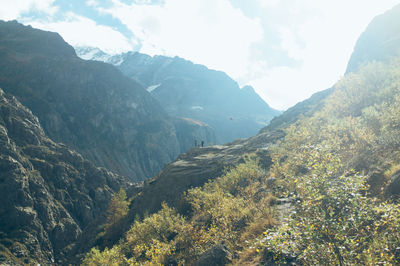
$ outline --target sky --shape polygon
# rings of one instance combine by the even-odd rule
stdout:
[[[358,38],[373,18],[400,3],[400,0],[197,0],[0,0],[0,20],[17,20],[21,23],[45,30],[56,31],[69,43],[74,46],[90,46],[97,47],[110,54],[115,54],[130,51],[137,51],[151,55],[178,56],[213,69],[224,71],[242,86],[251,85],[262,98],[273,108],[284,110],[298,102],[306,99],[316,92],[330,87],[343,76],[349,59]]]

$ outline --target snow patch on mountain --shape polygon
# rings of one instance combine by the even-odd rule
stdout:
[[[88,47],[85,46],[81,47],[75,47],[76,55],[85,60],[91,60],[107,62],[112,56],[104,52],[98,48],[92,47]]]
[[[151,93],[153,91],[161,85],[161,82],[160,84],[149,86],[146,90]]]
[[[200,110],[201,111],[205,109],[201,106],[192,106],[191,109],[194,110]]]

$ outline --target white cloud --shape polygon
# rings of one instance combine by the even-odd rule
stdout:
[[[33,21],[25,23],[33,25],[32,26],[40,29],[58,32],[67,42],[74,46],[90,46],[97,47],[106,52],[112,54],[119,53],[132,50],[132,42],[119,32],[108,26],[98,25],[95,21],[72,13],[68,13],[65,20],[52,22],[42,21]]]
[[[58,9],[52,5],[55,0],[2,0],[1,4],[0,15],[0,19],[5,20],[11,20],[20,18],[21,15],[26,12],[33,11],[31,10],[40,11],[48,14],[52,14]]]
[[[280,47],[292,58],[301,62],[300,66],[290,67],[267,67],[258,70],[258,74],[242,78],[242,82],[251,84],[256,90],[271,106],[281,109],[285,109],[306,98],[317,91],[329,88],[343,75],[357,39],[372,19],[377,15],[385,11],[400,2],[399,0],[384,0],[380,1],[366,0],[360,0],[348,1],[344,0],[330,1],[323,1],[301,0],[291,1],[281,0],[279,8],[285,8],[287,17],[291,15],[291,19],[286,19],[271,21],[269,25],[273,25],[281,40]]]
[[[279,4],[280,0],[257,0],[258,4],[262,7],[266,8],[267,7],[275,7]]]
[[[168,0],[162,5],[143,5],[135,4],[127,5],[117,0],[113,0],[114,6],[109,9],[102,9],[102,11],[111,14],[127,26],[142,42],[141,52],[149,54],[155,54],[176,55],[226,72],[234,77],[238,77],[247,70],[251,45],[263,38],[263,30],[259,20],[246,17],[240,10],[233,7],[228,0],[206,0],[192,1]]]
[[[251,84],[256,90],[272,107],[285,109],[297,102],[305,99],[315,92],[332,86],[343,74],[356,41],[373,17],[398,4],[400,0],[317,0],[247,0],[243,3],[239,0],[171,0],[159,1],[141,0],[131,1],[129,5],[119,0],[111,0],[113,6],[104,9],[104,1],[92,0],[84,0],[83,4],[120,20],[135,36],[131,40],[110,26],[100,25],[102,21],[95,21],[69,13],[62,22],[56,15],[64,15],[61,10],[51,17],[53,21],[43,20],[31,21],[32,26],[59,32],[70,44],[95,46],[112,53],[130,50],[137,45],[136,40],[141,42],[141,52],[151,54],[177,55],[212,68],[225,71],[242,85]],[[5,0],[0,11],[0,19],[17,19],[32,10],[39,10],[51,15],[56,9],[54,0]],[[233,7],[231,2],[241,7],[242,9]]]
[[[320,90],[330,88],[338,80],[340,76],[332,76],[330,72],[324,70],[322,65],[320,70],[315,69],[312,64],[308,65],[304,65],[299,69],[287,67],[276,67],[265,71],[262,76],[249,82],[256,90],[265,101],[269,103],[273,107],[282,110],[287,108],[309,97],[314,93]]]
[[[166,0],[163,5],[153,5],[125,4],[118,0],[113,0],[114,6],[109,9],[100,9],[116,17],[129,28],[142,43],[141,53],[177,55],[209,67],[225,71],[243,85],[249,84],[255,87],[256,91],[270,104],[275,108],[286,109],[297,102],[305,99],[315,92],[332,86],[343,74],[356,41],[359,36],[373,17],[400,2],[400,0],[352,0],[323,1],[307,0],[254,0],[264,12],[257,12],[259,17],[247,18],[240,10],[233,7],[228,0],[212,0],[192,1]],[[293,67],[272,67],[265,58],[254,59],[250,57],[252,45],[269,38],[271,36],[264,36],[264,27],[268,27],[270,32],[274,33],[281,39],[279,49],[297,62]]]
[[[98,1],[94,0],[86,0],[85,4],[90,7],[98,7],[99,5]]]

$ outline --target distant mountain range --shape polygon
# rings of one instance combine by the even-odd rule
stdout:
[[[280,112],[271,108],[249,85],[240,89],[236,82],[223,72],[209,69],[202,65],[198,65],[178,57],[150,56],[136,52],[131,52],[110,56],[97,48],[83,47],[77,47],[76,52],[81,58],[112,63],[126,75],[139,83],[158,100],[161,106],[173,117],[185,117],[201,121],[211,126],[215,131],[217,144],[230,142],[236,139],[249,137],[255,134]]]

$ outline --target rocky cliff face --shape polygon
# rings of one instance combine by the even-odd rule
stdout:
[[[7,92],[15,96],[39,118],[46,133],[52,139],[57,142],[62,142],[74,148],[87,158],[99,165],[129,177],[133,180],[142,180],[154,175],[166,164],[173,160],[181,151],[173,122],[154,98],[138,84],[122,74],[113,66],[100,62],[86,61],[77,57],[73,48],[63,41],[59,34],[42,31],[13,22],[0,22],[0,86]]]
[[[216,139],[214,131],[210,126],[200,121],[188,118],[175,118],[174,123],[179,144],[180,144],[180,151],[187,151],[196,146],[202,146],[200,145],[209,146],[215,144]]]
[[[86,160],[78,153],[61,144],[55,143],[46,136],[36,117],[14,97],[4,93],[0,88],[0,200],[1,204],[0,211],[0,263],[25,264],[33,265],[39,263],[46,265],[61,263],[65,253],[69,251],[86,226],[100,215],[104,213],[113,192],[128,185],[125,179],[104,169],[95,167],[92,163]]]
[[[364,64],[373,61],[385,61],[390,60],[391,57],[400,55],[400,5],[398,5],[385,13],[374,18],[368,26],[364,33],[360,37],[357,42],[347,67],[346,73],[356,71]]]
[[[173,58],[162,56],[151,57],[147,55],[138,53],[127,53],[110,57],[96,56],[95,50],[85,49],[77,49],[77,53],[84,58],[90,57],[96,60],[103,60],[116,65],[123,73],[139,82],[154,96],[171,116],[178,117],[185,117],[201,121],[211,126],[215,131],[217,143],[225,143],[240,138],[250,137],[269,122],[279,112],[271,108],[255,93],[254,89],[248,86],[240,89],[237,83],[223,72],[211,70],[201,65],[197,65],[178,57]]]

